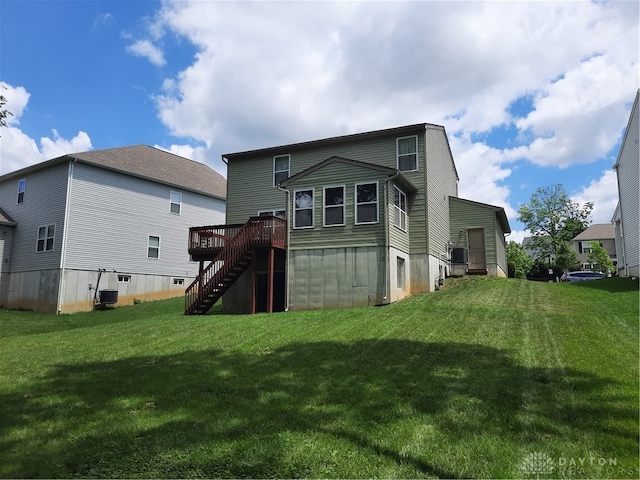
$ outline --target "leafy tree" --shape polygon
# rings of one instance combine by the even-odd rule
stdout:
[[[526,275],[530,270],[533,265],[534,261],[531,257],[529,257],[522,246],[513,240],[507,241],[506,252],[508,267],[511,277],[511,272],[513,272],[513,277],[518,278],[526,278]]]
[[[595,267],[599,267],[602,272],[606,273],[610,273],[614,271],[614,266],[612,261],[608,253],[601,244],[597,241],[590,241],[590,251],[588,254],[588,259],[591,264]]]
[[[8,116],[12,116],[13,114],[9,111],[5,109],[1,109],[7,102],[6,98],[2,95],[0,95],[0,126],[5,127],[7,126],[6,119]]]
[[[533,235],[531,247],[538,251],[538,258],[557,257],[560,248],[564,249],[563,242],[567,242],[586,229],[590,222],[589,218],[593,207],[593,202],[587,202],[582,206],[578,203],[572,201],[561,184],[539,187],[532,195],[529,203],[521,206],[518,211],[518,218]]]
[[[576,250],[571,247],[567,241],[561,240],[557,246],[555,261],[555,265],[562,271],[567,271],[579,269],[580,263]]]

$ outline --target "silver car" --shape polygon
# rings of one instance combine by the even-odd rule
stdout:
[[[583,271],[575,271],[563,274],[559,281],[564,282],[576,282],[590,280],[602,279],[605,275],[601,272]]]

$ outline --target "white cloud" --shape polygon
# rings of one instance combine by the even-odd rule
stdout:
[[[135,56],[139,56],[145,58],[155,66],[164,66],[166,63],[163,52],[148,40],[139,40],[126,47],[127,52]]]
[[[625,108],[638,86],[638,6],[633,2],[322,2],[206,2],[166,1],[150,34],[156,39],[160,31],[185,38],[198,49],[193,63],[174,78],[165,79],[163,91],[156,98],[160,118],[174,135],[205,143],[209,161],[217,161],[222,153],[420,122],[438,123],[446,126],[461,178],[460,194],[471,199],[505,206],[511,219],[516,215],[509,203],[511,193],[505,185],[513,162],[524,160],[540,165],[564,167],[572,164],[593,162],[609,153],[618,141],[628,118]],[[520,135],[520,145],[490,146],[471,137],[510,124]],[[509,107],[524,95],[533,99],[533,111],[516,119]]]
[[[4,83],[7,100],[6,108],[12,112],[13,116],[8,118],[8,127],[0,130],[0,175],[8,173],[50,159],[69,153],[91,150],[91,140],[86,132],[80,131],[76,136],[69,140],[62,138],[54,128],[52,138],[46,137],[40,138],[40,149],[37,142],[26,134],[18,127],[20,119],[26,110],[30,95],[23,86],[15,87]]]
[[[593,223],[597,224],[604,223],[610,223],[613,214],[618,201],[617,179],[615,171],[612,169],[603,171],[601,177],[593,180],[583,189],[572,196],[573,201],[583,204],[586,202],[593,202],[594,206],[591,217]]]

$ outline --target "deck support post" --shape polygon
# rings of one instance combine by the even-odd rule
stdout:
[[[273,310],[273,306],[274,276],[274,264],[275,260],[274,255],[274,247],[269,247],[268,269],[267,292],[267,312],[272,314]]]
[[[251,298],[250,313],[255,315],[256,311],[256,255],[256,251],[253,249],[250,270],[250,282]]]

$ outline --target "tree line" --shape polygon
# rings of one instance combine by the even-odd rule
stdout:
[[[590,217],[593,207],[593,202],[587,202],[583,205],[573,202],[561,184],[539,187],[532,195],[529,202],[518,209],[518,219],[532,235],[531,241],[527,246],[536,253],[535,258],[529,257],[523,246],[514,241],[509,241],[506,246],[507,250],[507,260],[511,274],[519,279],[528,276],[549,276],[541,273],[552,269],[558,273],[580,269],[581,265],[577,253],[569,243],[574,237],[586,230],[591,222]],[[588,258],[590,263],[606,273],[613,271],[613,264],[607,252],[599,242],[591,242]]]

